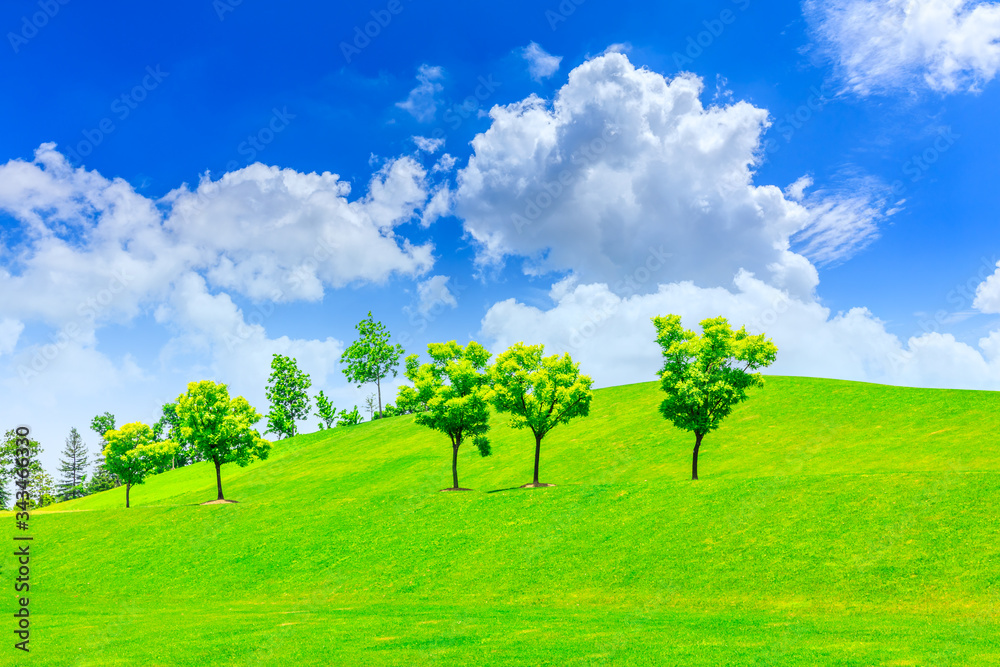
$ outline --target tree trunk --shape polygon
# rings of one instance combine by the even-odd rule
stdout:
[[[539,471],[540,449],[541,444],[542,436],[538,434],[535,434],[536,440],[536,445],[534,467],[534,475],[533,484],[539,484]]]
[[[381,401],[380,386],[380,382],[378,379],[377,382],[378,398],[379,414],[379,418],[383,417],[382,416],[382,406]]]
[[[698,462],[698,454],[704,433],[696,432],[696,443],[693,451],[692,472],[692,481],[698,480],[697,466]]]
[[[459,447],[457,444],[453,446],[453,488],[458,490],[459,486],[457,467],[458,461],[458,451]]]
[[[129,500],[129,496],[131,484],[126,484],[126,508],[129,508],[130,506]]]
[[[221,478],[221,462],[215,461],[216,472],[218,493],[218,500],[224,500]]]

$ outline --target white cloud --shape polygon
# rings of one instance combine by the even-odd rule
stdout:
[[[0,319],[0,355],[12,353],[15,348],[20,335],[24,328],[24,324],[20,321],[8,318]]]
[[[419,150],[431,154],[435,153],[438,150],[445,144],[445,138],[431,138],[420,136],[415,136],[413,138],[414,142]]]
[[[959,341],[949,334],[929,333],[909,338],[905,343],[886,331],[884,324],[865,308],[856,308],[835,315],[812,299],[799,299],[742,271],[733,281],[733,288],[701,288],[688,281],[659,286],[658,292],[621,298],[604,284],[579,285],[570,278],[554,285],[550,294],[556,305],[545,310],[510,299],[493,305],[483,319],[481,334],[496,354],[517,341],[545,345],[548,353],[569,352],[599,387],[654,380],[663,362],[650,318],[671,313],[680,314],[686,327],[696,329],[701,319],[724,315],[735,328],[745,324],[752,333],[765,332],[779,348],[777,361],[766,371],[771,374],[802,375],[913,386],[1000,389],[1000,330],[979,341],[979,350]]]
[[[396,106],[408,112],[419,122],[427,122],[433,119],[436,113],[438,102],[436,95],[443,90],[443,86],[437,82],[444,78],[443,68],[436,66],[430,66],[423,63],[418,69],[417,77],[418,85],[411,90],[406,100],[397,103]]]
[[[805,15],[821,47],[832,59],[847,88],[860,95],[865,95],[922,84],[937,92],[975,91],[994,78],[1000,66],[1000,3],[963,0],[806,0],[803,6]]]
[[[656,284],[688,279],[705,286],[727,284],[741,267],[801,296],[810,295],[818,280],[816,270],[804,256],[793,251],[791,236],[812,227],[817,254],[831,242],[839,260],[871,239],[876,216],[853,226],[841,219],[845,201],[813,198],[808,206],[785,197],[777,186],[753,184],[753,170],[761,156],[761,134],[768,125],[768,112],[744,102],[704,108],[700,100],[703,80],[687,72],[671,80],[645,69],[636,69],[622,53],[606,53],[575,68],[551,104],[535,96],[491,110],[492,126],[473,140],[474,154],[459,174],[454,209],[479,247],[480,264],[500,263],[509,255],[526,257],[525,272],[536,276],[550,271],[572,271],[585,281],[603,281],[619,294],[628,290],[629,278],[650,290]]]
[[[973,307],[984,313],[990,313],[995,314],[1000,313],[1000,262],[997,262],[997,269],[993,274],[989,276],[977,287],[973,303]]]
[[[530,77],[536,81],[540,81],[545,78],[552,76],[559,68],[562,57],[549,54],[539,45],[535,41],[531,41],[528,46],[521,49],[521,55],[528,63]]]
[[[419,301],[416,310],[426,317],[434,307],[445,305],[455,308],[458,304],[455,297],[448,288],[449,276],[436,275],[418,284],[417,288]]]

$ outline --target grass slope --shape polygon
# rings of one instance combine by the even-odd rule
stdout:
[[[1,663],[35,665],[277,665],[298,664],[643,665],[978,665],[1000,664],[998,524],[1000,453],[996,431],[1000,393],[926,390],[803,378],[772,377],[703,444],[698,483],[689,482],[692,435],[672,428],[655,411],[661,396],[655,382],[596,391],[591,416],[558,428],[543,442],[541,479],[559,486],[532,491],[513,488],[531,480],[533,437],[494,420],[494,456],[482,460],[470,445],[460,454],[460,482],[476,493],[436,493],[451,483],[448,439],[401,417],[277,442],[269,460],[244,468],[223,466],[225,491],[238,505],[198,506],[215,497],[213,469],[205,463],[166,473],[132,490],[132,508],[125,511],[123,488],[33,514],[32,651],[29,661],[3,646]],[[9,555],[0,585],[12,592]]]

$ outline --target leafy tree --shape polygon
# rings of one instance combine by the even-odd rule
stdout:
[[[427,405],[419,400],[417,393],[414,388],[405,385],[398,388],[397,397],[396,413],[401,415],[406,414],[414,414],[427,411]],[[411,355],[406,360],[408,373],[411,362],[415,369],[419,364],[417,355]]]
[[[59,470],[62,476],[58,485],[60,496],[64,499],[72,499],[86,495],[85,481],[88,462],[86,448],[76,428],[71,428],[70,435],[66,440],[66,444],[61,456]]]
[[[725,317],[708,318],[700,323],[703,331],[701,335],[682,328],[680,315],[671,315],[652,318],[657,332],[656,340],[662,349],[665,364],[658,374],[661,380],[661,388],[667,396],[660,405],[661,414],[679,428],[695,432],[692,466],[692,480],[697,480],[698,454],[704,435],[716,429],[735,406],[746,399],[748,388],[764,385],[760,373],[748,373],[770,365],[776,358],[777,348],[764,334],[750,335],[744,326],[734,333]]]
[[[86,486],[86,494],[90,495],[119,487],[116,478],[103,468],[95,473]]]
[[[183,447],[178,444],[180,440],[180,421],[176,411],[176,403],[168,402],[161,407],[161,418],[151,427],[155,441],[170,441],[177,444],[174,455],[168,461],[164,461],[156,471],[157,473],[186,466],[201,460],[200,455],[189,446]]]
[[[355,405],[352,411],[348,412],[344,409],[341,410],[338,416],[337,426],[351,426],[356,425],[362,422],[362,417],[356,405]]]
[[[254,460],[267,458],[271,445],[252,427],[263,417],[241,396],[230,399],[227,385],[210,381],[190,382],[186,393],[177,398],[177,411],[181,425],[180,431],[182,442],[189,445],[215,465],[218,494],[218,500],[224,500],[221,477],[221,464],[233,461],[243,468]]]
[[[543,357],[544,345],[527,346],[518,342],[500,355],[489,369],[489,378],[493,391],[492,402],[497,411],[510,414],[510,426],[516,429],[530,428],[535,438],[534,477],[530,487],[547,486],[539,483],[539,462],[542,438],[557,425],[569,422],[572,418],[588,415],[592,397],[592,378],[579,374],[579,364],[575,364],[568,354]]]
[[[40,460],[42,448],[38,441],[28,437],[28,447],[29,452],[28,479],[24,481],[26,486],[16,486],[13,494],[7,486],[10,481],[16,481],[14,472],[17,467],[18,436],[15,429],[6,431],[3,441],[0,445],[0,508],[7,508],[11,502],[17,498],[16,491],[28,491],[33,499],[36,491],[31,484],[32,480],[37,478],[38,474],[44,472]],[[28,505],[35,506],[34,499]]]
[[[361,337],[347,348],[341,357],[341,363],[347,365],[343,372],[349,381],[357,384],[359,388],[365,383],[375,382],[377,386],[379,413],[382,413],[380,382],[391,372],[393,377],[397,377],[397,368],[400,356],[405,352],[402,346],[389,344],[390,334],[381,322],[374,322],[370,310],[367,317],[355,326]]]
[[[373,419],[386,418],[393,417],[398,415],[403,414],[397,407],[390,403],[384,406],[382,412],[381,417],[377,414],[373,415]]]
[[[55,484],[51,476],[44,469],[40,468],[32,474],[30,478],[31,501],[28,507],[42,508],[50,505],[58,501],[58,497]]]
[[[298,369],[296,359],[274,353],[272,360],[271,371],[266,389],[266,397],[272,407],[267,416],[267,431],[277,434],[279,438],[295,436],[297,431],[296,421],[308,417],[310,408],[309,396],[306,391],[312,384],[309,375]]]
[[[103,435],[106,443],[104,453],[106,469],[117,476],[126,486],[126,508],[130,508],[130,490],[132,486],[144,483],[146,477],[165,461],[170,459],[173,455],[176,445],[170,441],[156,441],[152,429],[146,424],[139,422],[124,424],[120,429],[110,430]]]
[[[316,397],[317,412],[314,414],[322,420],[319,424],[319,430],[333,428],[337,420],[337,413],[336,409],[325,395],[321,390]]]
[[[100,439],[98,443],[98,454],[95,466],[94,477],[110,478],[113,482],[115,487],[120,486],[120,480],[114,475],[104,469],[104,460],[103,451],[106,445],[103,436],[107,431],[115,429],[115,416],[109,412],[106,412],[93,418],[90,425],[92,430],[98,435]]]
[[[427,345],[431,362],[420,365],[416,354],[406,358],[406,376],[415,386],[408,392],[399,392],[412,405],[425,404],[427,409],[416,414],[416,423],[444,433],[449,437],[452,447],[453,490],[460,490],[458,475],[458,451],[464,440],[471,438],[483,457],[491,453],[489,441],[486,437],[489,427],[489,406],[490,392],[488,378],[485,371],[491,354],[482,346],[473,340],[464,348],[453,341],[446,343],[434,343]]]

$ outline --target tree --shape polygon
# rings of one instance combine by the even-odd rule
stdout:
[[[483,457],[490,455],[490,445],[486,435],[489,429],[489,383],[485,370],[491,354],[482,346],[473,340],[464,348],[453,341],[446,343],[432,343],[427,346],[432,362],[420,365],[416,354],[406,358],[406,376],[415,386],[408,392],[400,392],[413,405],[426,404],[426,410],[416,414],[416,423],[444,433],[449,437],[453,450],[452,455],[453,488],[447,490],[460,490],[458,475],[458,451],[463,441],[470,437]]]
[[[319,430],[334,428],[337,419],[337,412],[335,407],[321,390],[316,397],[317,412],[314,414],[322,420],[319,424]]]
[[[339,412],[337,426],[351,426],[356,425],[362,422],[362,417],[356,405],[355,405],[352,411],[348,413],[344,408]]]
[[[31,501],[28,507],[37,508],[42,508],[50,505],[58,501],[57,491],[52,477],[43,469],[39,467],[38,471],[34,471],[30,478]]]
[[[168,461],[164,461],[156,471],[157,473],[186,466],[201,460],[197,452],[188,447],[179,446],[180,436],[180,422],[176,412],[176,403],[168,402],[161,407],[161,418],[151,427],[155,441],[170,441],[177,444],[174,455]]]
[[[382,411],[380,383],[391,372],[393,377],[397,377],[397,368],[399,359],[404,352],[402,345],[389,345],[390,335],[381,322],[374,322],[370,310],[367,317],[355,326],[361,337],[345,350],[340,359],[341,363],[346,364],[345,375],[350,382],[356,383],[359,388],[366,383],[375,382],[377,386],[378,404],[380,416]]]
[[[218,500],[224,500],[221,477],[221,464],[233,461],[243,468],[254,460],[267,458],[271,445],[252,427],[263,417],[241,396],[230,399],[227,385],[210,381],[190,382],[186,393],[177,398],[177,412],[181,425],[180,430],[182,442],[190,446],[215,465],[218,494]]]
[[[124,424],[120,429],[110,430],[103,435],[106,445],[104,450],[105,468],[119,478],[126,485],[126,508],[130,508],[130,490],[132,486],[144,483],[146,477],[165,461],[170,460],[177,446],[172,441],[156,441],[152,429],[146,424],[139,422]]]
[[[373,418],[373,414],[375,409],[375,404],[376,400],[374,394],[371,394],[365,398],[365,407],[369,413],[370,422]],[[381,409],[380,412],[381,415]]]
[[[61,455],[59,471],[62,475],[58,487],[61,497],[65,500],[86,496],[85,481],[88,462],[86,448],[76,428],[71,428],[69,436],[66,440],[66,445]]]
[[[103,463],[100,469],[97,470],[86,486],[86,494],[90,495],[112,489],[117,488],[119,485],[116,480],[108,471],[103,468]]]
[[[279,438],[295,436],[297,431],[296,422],[309,416],[310,400],[306,390],[312,385],[309,375],[299,370],[295,359],[274,353],[272,360],[271,371],[266,389],[266,397],[270,404],[271,408],[267,416],[267,432],[275,433]]]
[[[744,326],[734,333],[725,317],[708,318],[700,323],[703,331],[701,335],[682,328],[680,315],[653,317],[657,333],[656,341],[662,348],[664,366],[659,372],[661,387],[667,396],[660,405],[661,414],[679,428],[693,432],[695,436],[692,464],[692,480],[698,480],[697,466],[699,450],[704,436],[717,428],[735,406],[746,399],[748,389],[764,385],[760,373],[748,373],[767,366],[775,361],[777,348],[764,334],[750,335]]]
[[[114,487],[120,486],[120,480],[115,476],[104,469],[104,462],[103,451],[106,445],[103,436],[107,431],[115,429],[115,416],[109,412],[106,412],[93,418],[90,425],[92,430],[99,436],[98,449],[98,455],[95,465],[94,478],[99,477],[112,479]]]
[[[12,499],[17,500],[17,491],[27,491],[32,499],[28,506],[34,506],[35,489],[31,482],[43,471],[40,459],[42,448],[39,442],[29,437],[27,448],[29,452],[28,477],[23,486],[15,485],[15,492],[11,493],[7,487],[8,482],[15,479],[15,471],[18,467],[17,463],[19,447],[17,443],[19,437],[14,428],[5,433],[3,441],[0,445],[0,508],[6,508]]]
[[[568,354],[543,357],[544,345],[527,346],[519,342],[498,356],[488,373],[493,391],[492,402],[497,411],[510,414],[510,426],[516,429],[530,428],[535,438],[534,479],[527,487],[550,486],[539,482],[539,464],[542,438],[557,425],[569,422],[572,418],[588,415],[592,397],[592,378],[579,374],[579,364],[575,364]]]

